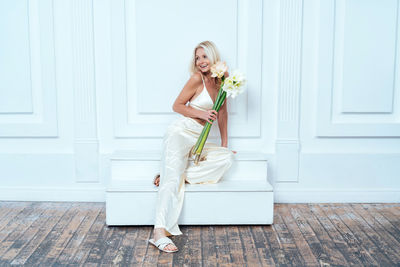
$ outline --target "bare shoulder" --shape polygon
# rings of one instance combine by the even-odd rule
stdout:
[[[200,73],[199,72],[195,72],[195,73],[191,75],[190,79],[192,82],[197,84],[198,83],[202,82],[202,78]]]
[[[229,72],[227,70],[224,74],[225,78],[229,77]]]

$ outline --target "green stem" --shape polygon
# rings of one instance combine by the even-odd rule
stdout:
[[[195,145],[191,151],[192,154],[196,155],[195,159],[195,163],[198,164],[198,161],[202,152],[204,146],[208,137],[212,124],[207,121]],[[221,85],[215,102],[212,109],[217,111],[217,113],[225,100],[226,96],[226,93],[222,88],[224,84],[225,77],[223,76],[221,79]],[[211,123],[212,122],[214,121],[210,119]]]

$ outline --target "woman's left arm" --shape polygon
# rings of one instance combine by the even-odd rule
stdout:
[[[228,147],[228,143],[227,124],[228,120],[227,107],[227,98],[225,98],[224,102],[217,114],[218,124],[220,130],[221,140],[221,146],[226,147]],[[226,79],[228,76],[229,78],[229,73],[227,72],[226,71],[224,75]]]
[[[227,98],[226,98],[218,113],[218,118],[217,116],[219,129],[220,130],[221,140],[221,146],[226,147],[228,147],[228,143],[227,124],[228,120],[227,107]]]

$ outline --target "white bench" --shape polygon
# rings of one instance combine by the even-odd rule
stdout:
[[[239,151],[235,156],[235,162],[218,184],[185,184],[185,194],[183,207],[178,224],[183,225],[245,224],[273,224],[273,188],[267,180],[267,161],[265,155],[259,153]],[[155,207],[158,188],[152,183],[155,175],[159,173],[160,157],[160,151],[116,151],[111,157],[111,178],[106,190],[106,225],[152,225],[154,221]]]

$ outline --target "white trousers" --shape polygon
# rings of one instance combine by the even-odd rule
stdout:
[[[196,143],[198,138],[202,131],[204,126],[193,119],[186,116],[179,118],[169,125],[163,139],[163,145],[160,168],[160,180],[156,204],[155,224],[153,228],[165,228],[168,235],[178,235],[182,234],[178,225],[178,219],[183,205],[185,185],[185,181],[191,184],[199,184],[216,183],[222,178],[224,173],[229,169],[233,162],[234,158],[234,153],[229,149],[207,141],[204,146],[201,156],[201,158],[205,157],[205,159],[199,162],[199,165],[194,165],[194,161],[188,158],[190,150]]]

